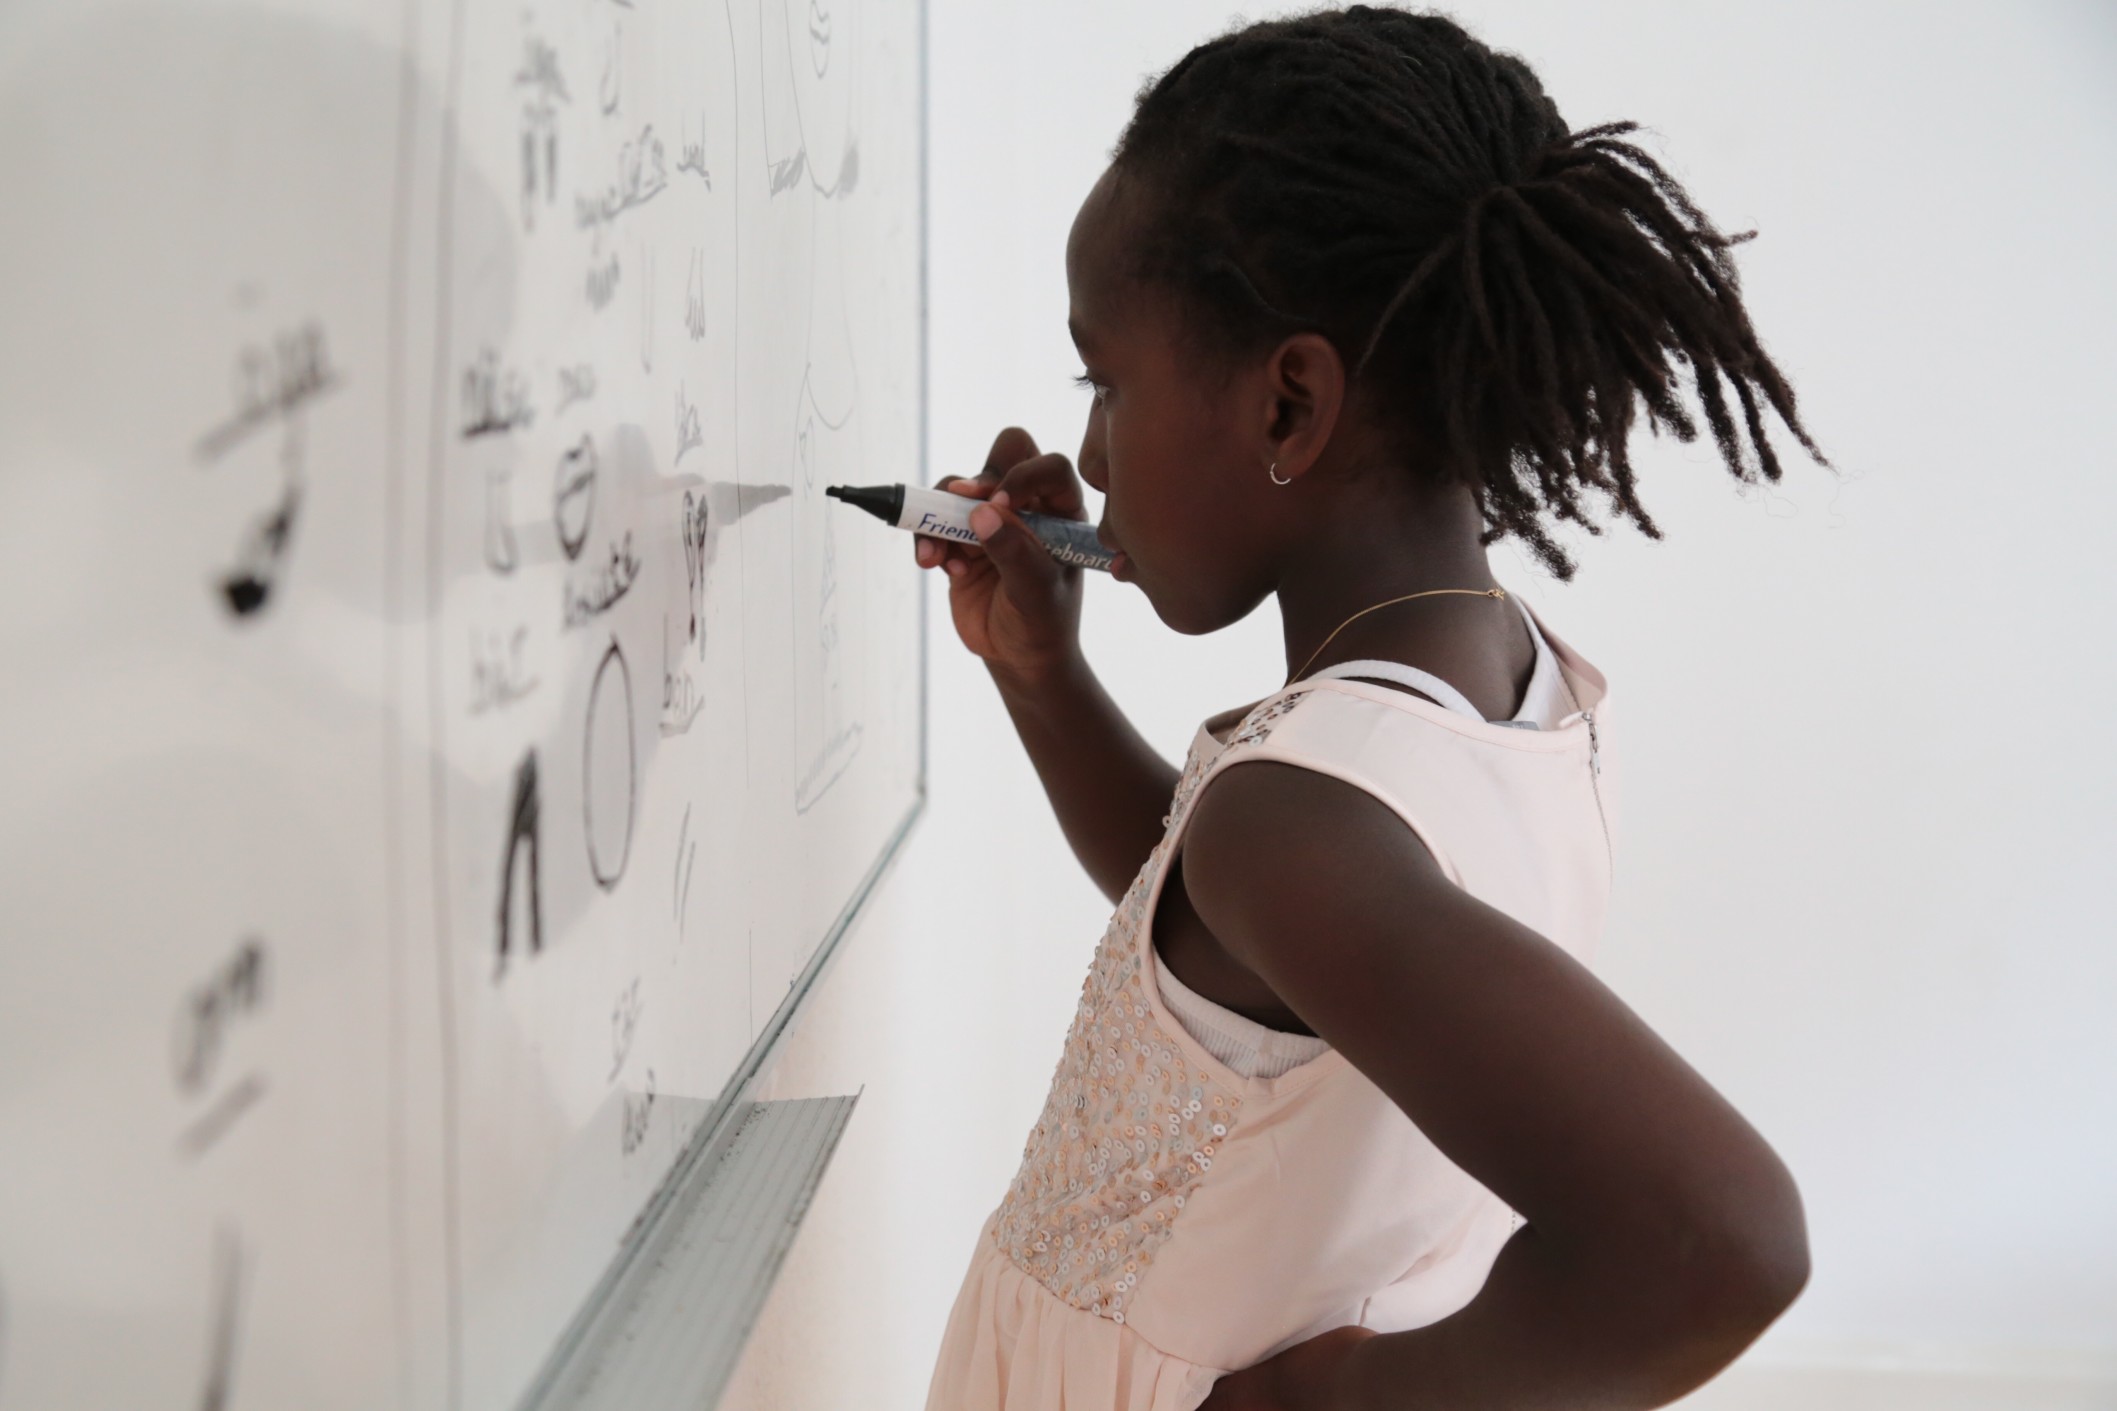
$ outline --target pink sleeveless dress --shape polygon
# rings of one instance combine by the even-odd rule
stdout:
[[[1480,720],[1390,687],[1341,678],[1308,678],[1254,704],[1224,740],[1200,726],[1177,784],[1162,838],[1119,903],[1092,960],[1042,1114],[1007,1193],[985,1221],[941,1340],[926,1411],[1195,1411],[1217,1379],[1330,1329],[1353,1323],[1386,1332],[1428,1325],[1473,1299],[1515,1223],[1511,1209],[1446,1157],[1381,1090],[1332,1048],[1274,1077],[1244,1076],[1213,1056],[1169,1010],[1156,985],[1149,920],[1197,792],[1221,770],[1246,759],[1280,760],[1335,776],[1378,797],[1424,842],[1451,881],[1592,965],[1610,894],[1616,802],[1604,676],[1531,614],[1577,707],[1547,731]]]

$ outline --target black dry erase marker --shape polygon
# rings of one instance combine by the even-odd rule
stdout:
[[[829,486],[824,493],[864,509],[886,523],[912,532],[974,545],[980,542],[969,522],[970,512],[986,501],[979,498],[900,484],[864,487]],[[1059,562],[1109,571],[1116,554],[1101,543],[1094,524],[1053,515],[1018,511],[1023,523]]]

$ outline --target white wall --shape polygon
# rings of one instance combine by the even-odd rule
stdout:
[[[1582,570],[1562,587],[1514,548],[1494,547],[1494,571],[1608,673],[1623,703],[1628,796],[1603,977],[1771,1139],[1801,1180],[1815,1270],[1806,1294],[1730,1373],[1693,1399],[1699,1407],[2089,1408],[2117,1402],[2117,938],[2106,858],[2117,840],[2109,535],[2117,504],[2104,412],[2117,379],[2108,232],[2117,224],[2117,10],[2099,3],[1718,5],[1475,0],[1450,12],[1534,65],[1574,127],[1630,117],[1722,229],[1762,232],[1736,252],[1749,310],[1843,484],[1776,437],[1789,477],[1768,493],[1739,493],[1709,446],[1636,440],[1643,498],[1668,538],[1571,536]],[[932,577],[932,810],[774,1080],[776,1094],[867,1090],[725,1406],[919,1408],[937,1337],[981,1220],[1002,1195],[1044,1096],[1107,906],[1075,865],[984,671],[960,648]],[[1063,237],[1140,84],[1232,17],[1207,0],[932,0],[932,476],[974,472],[997,429],[1015,422],[1071,454],[1087,407],[1064,326]],[[1090,576],[1087,651],[1118,699],[1173,761],[1200,717],[1274,689],[1285,673],[1272,609],[1209,639],[1171,635],[1134,590]]]

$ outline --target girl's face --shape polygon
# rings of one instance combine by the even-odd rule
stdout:
[[[1273,590],[1272,553],[1254,526],[1270,523],[1275,506],[1260,494],[1271,489],[1261,437],[1264,417],[1246,418],[1240,409],[1263,400],[1240,374],[1223,389],[1195,369],[1195,359],[1182,348],[1168,298],[1123,277],[1120,254],[1128,248],[1132,197],[1111,168],[1088,194],[1070,232],[1066,253],[1071,330],[1093,398],[1076,464],[1082,479],[1105,495],[1100,535],[1128,559],[1125,580],[1137,583],[1164,622],[1187,635],[1210,632],[1244,617]]]

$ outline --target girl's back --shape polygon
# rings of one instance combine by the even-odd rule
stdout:
[[[1390,687],[1349,679],[1307,680],[1255,704],[1222,740],[1200,727],[1174,794],[1165,834],[1116,910],[1094,958],[1046,1104],[1009,1191],[985,1224],[945,1333],[928,1399],[928,1411],[1056,1411],[1082,1405],[1137,1411],[1190,1411],[1218,1378],[1344,1324],[1385,1332],[1427,1325],[1470,1301],[1515,1225],[1510,1208],[1453,1164],[1377,1086],[1332,1049],[1274,1078],[1245,1077],[1214,1056],[1171,1011],[1152,979],[1151,917],[1200,789],[1235,763],[1267,759],[1323,772],[1364,789],[1413,828],[1456,884],[1549,937],[1585,964],[1592,960],[1610,895],[1612,768],[1604,676],[1539,622],[1576,709],[1549,732],[1482,721]]]

